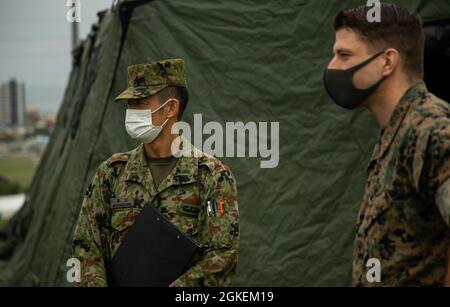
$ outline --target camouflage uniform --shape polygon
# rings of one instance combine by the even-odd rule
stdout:
[[[387,126],[382,130],[368,167],[368,180],[364,197],[358,217],[358,228],[354,248],[353,281],[355,286],[434,285],[444,285],[450,242],[449,229],[445,221],[450,217],[443,217],[436,204],[435,196],[438,188],[450,178],[450,109],[448,104],[428,92],[424,83],[421,81],[407,91],[395,109]],[[381,283],[369,283],[365,275],[369,268],[365,266],[370,258],[379,259],[381,266]]]
[[[144,144],[129,152],[115,154],[101,164],[87,189],[74,235],[73,244],[74,257],[81,260],[81,286],[107,286],[105,267],[118,248],[137,216],[145,205],[151,205],[155,207],[182,231],[190,235],[203,250],[201,258],[193,264],[189,270],[174,282],[172,286],[232,286],[237,264],[237,256],[239,245],[239,224],[236,182],[229,168],[214,157],[201,152],[184,139],[182,151],[189,154],[179,158],[175,167],[156,189],[145,153]],[[172,59],[169,66],[161,62],[129,68],[129,77],[134,78],[144,75],[148,78],[157,79],[167,85],[167,80],[175,80],[180,71],[180,62],[174,63]],[[161,84],[140,80],[151,88],[140,88],[136,95],[147,95],[161,89]],[[134,98],[133,89],[128,89],[118,97]],[[207,201],[212,202],[214,211],[208,211]],[[177,67],[175,71],[167,73],[164,67],[171,69]],[[222,212],[217,204],[222,201]],[[139,82],[129,82],[130,87]]]
[[[171,59],[169,60],[159,61],[147,64],[137,64],[128,67],[128,88],[125,90],[118,96],[114,99],[115,101],[133,99],[146,98],[158,92],[168,86],[178,86],[187,87],[185,66],[183,59]]]

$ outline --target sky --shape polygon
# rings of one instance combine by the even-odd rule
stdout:
[[[67,21],[66,16],[69,9],[66,5],[66,0],[0,0],[0,81],[5,81],[14,78],[25,82],[26,104],[45,113],[57,112],[63,96],[71,68],[71,41],[70,32],[71,24]],[[81,8],[81,21],[79,25],[79,38],[85,38],[89,32],[93,23],[97,21],[97,12],[110,7],[114,0],[78,0]]]

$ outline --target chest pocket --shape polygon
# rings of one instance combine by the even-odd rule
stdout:
[[[372,226],[377,223],[381,224],[385,224],[387,217],[385,213],[391,206],[391,202],[388,195],[387,191],[383,191],[371,197],[367,201],[367,203],[360,213],[358,217],[358,233],[363,234],[367,233]]]
[[[192,236],[195,236],[198,232],[199,221],[200,207],[196,205],[187,204],[183,203],[178,203],[173,209],[169,208],[167,216],[172,223],[177,226],[179,230]]]
[[[135,208],[129,208],[127,209],[121,209],[113,210],[111,216],[111,226],[114,230],[121,231],[122,231],[130,227],[134,222],[136,218],[139,214],[141,211],[141,209]]]
[[[159,208],[162,214],[172,222],[179,230],[192,236],[198,233],[201,222],[199,222],[202,216],[200,200],[197,184],[192,183],[188,184],[174,186],[164,191],[160,195]]]
[[[111,214],[111,227],[115,230],[120,232],[130,227],[134,222],[136,218],[139,214],[141,212],[141,208],[134,207],[133,201],[128,198],[110,198]]]
[[[182,204],[180,204],[178,211],[178,213],[182,215],[182,216],[189,217],[197,219],[200,211],[200,208],[197,206]]]

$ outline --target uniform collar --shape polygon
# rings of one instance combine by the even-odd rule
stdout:
[[[151,173],[145,152],[144,144],[141,144],[136,148],[130,152],[130,157],[126,165],[124,172],[124,177],[126,181],[142,184],[150,193],[153,196],[174,185],[188,184],[194,182],[196,182],[198,174],[198,165],[199,157],[204,154],[186,140],[182,138],[182,147],[181,152],[184,153],[178,160],[174,168],[168,176],[162,181],[157,189],[155,189]]]
[[[370,164],[374,161],[384,156],[385,153],[390,146],[396,135],[407,113],[410,108],[414,108],[419,102],[423,100],[424,96],[428,92],[424,81],[420,80],[417,83],[407,90],[395,108],[390,118],[386,127],[381,130],[378,140],[373,152]]]

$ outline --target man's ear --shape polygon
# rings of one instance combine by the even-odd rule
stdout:
[[[180,103],[177,98],[172,98],[170,99],[169,99],[167,104],[166,111],[167,112],[166,115],[168,118],[177,117],[178,112],[179,114],[180,107]]]
[[[400,58],[399,52],[395,49],[394,48],[390,48],[386,50],[384,55],[383,56],[384,64],[382,70],[382,72],[383,76],[387,76],[392,74],[399,64]]]

